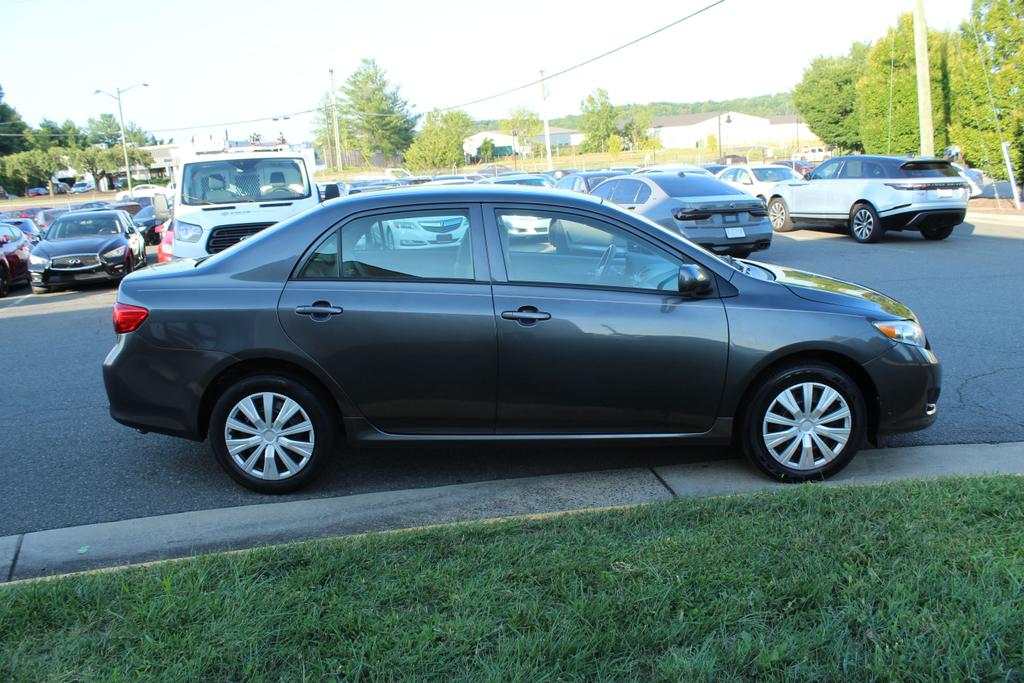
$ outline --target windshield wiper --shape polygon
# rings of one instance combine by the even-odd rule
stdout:
[[[183,194],[183,198],[186,202],[191,204],[194,203],[210,205],[215,203],[196,196],[191,195],[187,194]],[[191,201],[195,199],[195,202]]]

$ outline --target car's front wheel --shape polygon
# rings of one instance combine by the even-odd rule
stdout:
[[[854,206],[850,214],[849,224],[851,236],[860,243],[876,243],[882,238],[884,231],[876,211],[870,204],[862,203]]]
[[[949,225],[950,226],[934,227],[925,227],[921,229],[922,236],[926,239],[936,241],[943,240],[949,237],[954,230],[955,226]]]
[[[794,229],[795,226],[789,213],[788,207],[782,199],[778,197],[773,197],[768,205],[769,220],[774,231],[777,232],[788,232]]]
[[[240,380],[226,390],[217,401],[211,414],[209,436],[218,464],[236,481],[249,488],[263,493],[284,493],[294,491],[308,484],[333,449],[338,430],[336,417],[327,398],[286,375],[254,375]]]
[[[751,402],[741,418],[741,444],[745,454],[757,467],[772,478],[788,482],[798,482],[823,479],[839,471],[849,463],[863,442],[866,431],[866,410],[863,395],[855,382],[838,368],[825,363],[805,362],[782,367],[763,379],[754,390]]]

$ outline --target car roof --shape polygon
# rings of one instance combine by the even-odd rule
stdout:
[[[383,193],[373,193],[352,195],[328,201],[325,206],[343,208],[348,212],[407,204],[411,205],[413,199],[439,203],[445,202],[498,203],[506,200],[520,203],[536,201],[551,205],[552,199],[557,198],[557,203],[570,207],[591,207],[604,202],[599,198],[571,191],[510,184],[474,183],[466,185],[421,185],[405,186]]]
[[[124,211],[115,209],[91,209],[87,208],[85,209],[73,210],[61,215],[58,220],[65,217],[74,216],[81,214],[88,214],[91,216],[103,216],[107,215],[112,216],[118,216],[125,213]]]

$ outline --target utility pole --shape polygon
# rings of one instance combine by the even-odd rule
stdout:
[[[115,88],[116,95],[103,90],[97,89],[94,94],[103,94],[116,100],[118,105],[120,127],[121,143],[125,168],[129,196],[133,195],[133,186],[131,170],[128,153],[121,96],[126,92],[137,87],[148,87],[148,83],[142,83],[125,88]]]
[[[934,132],[932,116],[932,105],[930,83],[930,71],[928,49],[927,25],[925,19],[923,0],[915,0],[914,13],[914,28],[915,58],[917,80],[920,139],[920,155],[926,157],[933,157],[935,153],[934,146]]]
[[[551,150],[550,131],[547,107],[546,103],[549,92],[544,79],[544,69],[540,70],[542,102],[542,110],[547,166],[547,171],[553,170]]]
[[[342,171],[344,166],[341,154],[341,148],[337,110],[336,93],[333,68],[329,69],[331,86],[331,104],[333,121],[335,149],[336,167],[338,171]]]

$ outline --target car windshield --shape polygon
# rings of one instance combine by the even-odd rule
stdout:
[[[189,163],[184,166],[181,185],[181,202],[187,205],[249,203],[271,200],[286,200],[310,197],[310,187],[303,165],[299,159],[279,158],[243,158]]]
[[[70,217],[58,219],[47,232],[47,240],[73,239],[106,235],[116,235],[120,233],[120,226],[115,216],[81,216],[79,217]]]
[[[706,196],[739,195],[747,196],[747,193],[732,187],[716,178],[706,175],[687,174],[682,176],[674,175],[658,175],[651,177],[670,197],[699,197]]]
[[[782,166],[777,167],[757,168],[751,169],[758,182],[771,183],[781,182],[801,178],[792,169]]]

